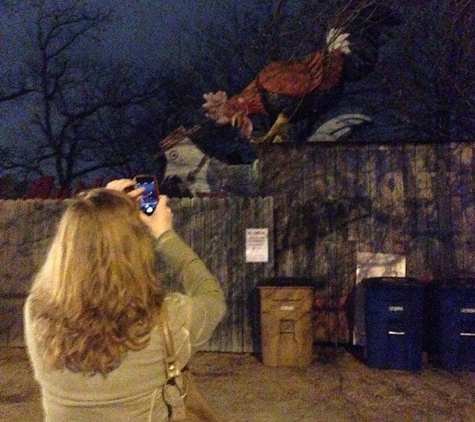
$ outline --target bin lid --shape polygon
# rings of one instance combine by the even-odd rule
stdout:
[[[274,277],[265,279],[259,283],[259,287],[311,287],[320,290],[324,288],[325,284],[324,282],[316,278],[308,277],[284,276]]]
[[[411,277],[371,277],[362,280],[362,285],[366,287],[390,287],[413,288],[424,288],[425,284],[415,278]]]
[[[437,288],[450,289],[459,289],[457,288],[466,289],[475,289],[475,277],[463,277],[459,278],[450,278],[438,279],[434,280],[432,284]]]

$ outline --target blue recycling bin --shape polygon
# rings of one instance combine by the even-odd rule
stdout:
[[[420,370],[422,365],[424,301],[425,285],[416,279],[405,277],[375,277],[362,280],[365,298],[364,308],[366,339],[366,358],[368,366],[375,368],[384,369]]]
[[[429,362],[435,366],[449,371],[462,370],[475,371],[475,278],[465,278],[453,280],[436,280],[427,291],[428,313],[427,329],[429,333],[427,350]]]

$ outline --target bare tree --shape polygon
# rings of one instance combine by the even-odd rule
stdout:
[[[475,132],[475,82],[473,76],[473,70],[475,66],[475,0],[450,0],[443,2],[432,0],[416,2],[401,2],[406,20],[405,26],[401,29],[396,47],[382,69],[382,77],[390,94],[386,106],[398,111],[401,123],[406,127],[406,137],[410,139],[425,139],[442,141],[453,140],[472,139]]]
[[[92,7],[84,0],[72,0],[58,3],[45,0],[34,0],[31,14],[34,24],[30,33],[31,51],[29,59],[0,94],[0,101],[18,100],[30,111],[31,116],[22,134],[22,140],[9,149],[4,167],[22,172],[24,176],[54,174],[61,188],[68,189],[74,181],[100,170],[131,171],[139,165],[141,152],[151,140],[140,135],[144,122],[144,112],[151,101],[158,95],[159,86],[155,79],[141,77],[125,64],[105,64],[95,57],[93,52],[102,30],[113,20],[111,11],[100,6]]]

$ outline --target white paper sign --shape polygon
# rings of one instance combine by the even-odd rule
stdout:
[[[269,258],[269,247],[268,232],[268,228],[263,228],[259,229],[246,229],[246,253],[245,262],[268,262]]]
[[[363,279],[371,277],[405,277],[406,273],[406,259],[404,255],[380,253],[375,253],[357,252],[356,284],[360,283]]]

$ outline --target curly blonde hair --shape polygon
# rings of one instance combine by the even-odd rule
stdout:
[[[65,211],[44,263],[34,280],[30,296],[35,332],[39,347],[44,353],[44,362],[53,369],[67,368],[76,372],[99,373],[104,375],[117,368],[128,350],[141,350],[149,344],[151,330],[155,324],[163,302],[164,292],[156,273],[152,238],[140,218],[138,205],[123,193],[108,189],[93,189],[75,198]]]

